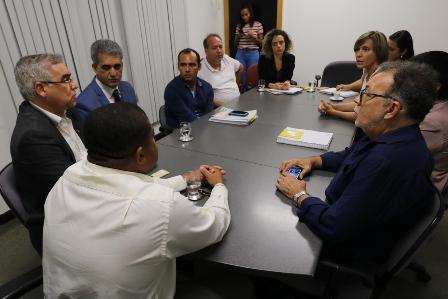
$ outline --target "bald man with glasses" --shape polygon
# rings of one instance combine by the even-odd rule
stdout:
[[[126,81],[122,81],[123,63],[123,53],[121,48],[115,41],[104,39],[93,42],[91,46],[92,69],[95,73],[95,77],[87,87],[82,91],[77,100],[77,109],[81,118],[85,119],[89,113],[97,108],[104,106],[111,103],[120,102],[127,102],[133,104],[137,104],[137,97],[134,89],[130,83]]]
[[[42,255],[42,236],[44,213],[43,209],[46,198],[50,190],[63,173],[69,166],[86,157],[87,153],[83,143],[78,135],[80,134],[79,119],[73,109],[76,104],[76,91],[79,85],[72,79],[72,75],[65,63],[62,56],[53,54],[39,54],[22,57],[15,66],[15,78],[20,92],[25,100],[20,105],[15,128],[12,135],[10,149],[16,180],[25,210],[35,219],[30,223],[25,223],[30,235],[31,243],[38,253]]]
[[[435,189],[431,181],[432,159],[419,128],[419,124],[431,108],[436,97],[437,76],[433,70],[425,65],[407,62],[385,63],[371,78],[366,87],[355,101],[355,124],[367,135],[342,152],[328,152],[318,156],[283,161],[281,165],[281,174],[276,183],[277,188],[296,203],[298,218],[324,241],[323,254],[331,257],[360,260],[367,262],[380,263],[386,260],[396,242],[425,211],[430,205]],[[307,193],[305,181],[287,175],[287,170],[294,165],[303,168],[300,179],[309,174],[314,168],[336,172],[325,192],[326,197],[325,201]]]

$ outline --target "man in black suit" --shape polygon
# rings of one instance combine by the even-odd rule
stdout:
[[[25,100],[21,103],[10,145],[11,155],[17,183],[24,207],[34,218],[41,220],[26,224],[30,234],[30,238],[34,248],[42,255],[42,234],[44,214],[43,210],[46,197],[53,186],[66,169],[68,167],[86,156],[86,150],[78,134],[80,133],[75,114],[70,109],[76,105],[76,91],[78,84],[72,80],[70,72],[65,64],[62,56],[51,54],[39,54],[22,57],[15,66],[15,78],[20,91]]]

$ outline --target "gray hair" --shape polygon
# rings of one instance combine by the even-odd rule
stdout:
[[[419,123],[423,120],[432,107],[437,97],[436,91],[438,79],[437,73],[429,66],[424,64],[407,61],[397,61],[393,62],[386,62],[380,65],[380,67],[377,73],[384,72],[392,72],[394,82],[386,93],[388,96],[399,99],[405,110],[408,117],[413,120]]]
[[[211,33],[207,35],[203,41],[203,45],[204,49],[207,49],[209,45],[208,44],[208,40],[213,37],[214,37],[218,38],[222,43],[222,39],[219,34],[213,33]]]
[[[20,92],[25,100],[29,101],[35,98],[36,94],[35,89],[35,83],[39,81],[51,81],[50,69],[52,65],[59,64],[64,62],[62,55],[56,54],[50,54],[46,53],[42,54],[38,54],[21,57],[16,64],[14,71],[15,79]]]
[[[98,64],[99,62],[99,56],[100,54],[104,54],[112,56],[118,56],[123,59],[123,52],[120,46],[114,41],[106,39],[102,39],[94,42],[91,46],[91,57],[93,64]]]

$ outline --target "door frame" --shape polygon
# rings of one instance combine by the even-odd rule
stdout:
[[[230,41],[229,20],[229,0],[224,0],[224,31],[225,49],[225,53],[228,54],[230,53],[230,46],[228,43],[229,39]],[[282,16],[283,0],[277,0],[277,9],[276,24],[276,28],[278,29],[282,29]]]

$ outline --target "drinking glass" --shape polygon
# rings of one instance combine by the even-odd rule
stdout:
[[[265,85],[265,80],[261,79],[259,80],[258,81],[258,91],[264,91]]]
[[[202,197],[199,191],[199,190],[201,186],[201,179],[200,175],[196,172],[192,171],[187,173],[187,195],[188,199],[192,201],[196,201],[198,200]]]
[[[191,132],[191,124],[188,122],[181,122],[179,127],[180,137],[179,139],[184,142],[187,142],[193,140],[193,138],[194,137],[190,136]]]
[[[308,87],[308,92],[315,92],[316,84],[316,80],[311,80],[310,82],[309,80]]]

